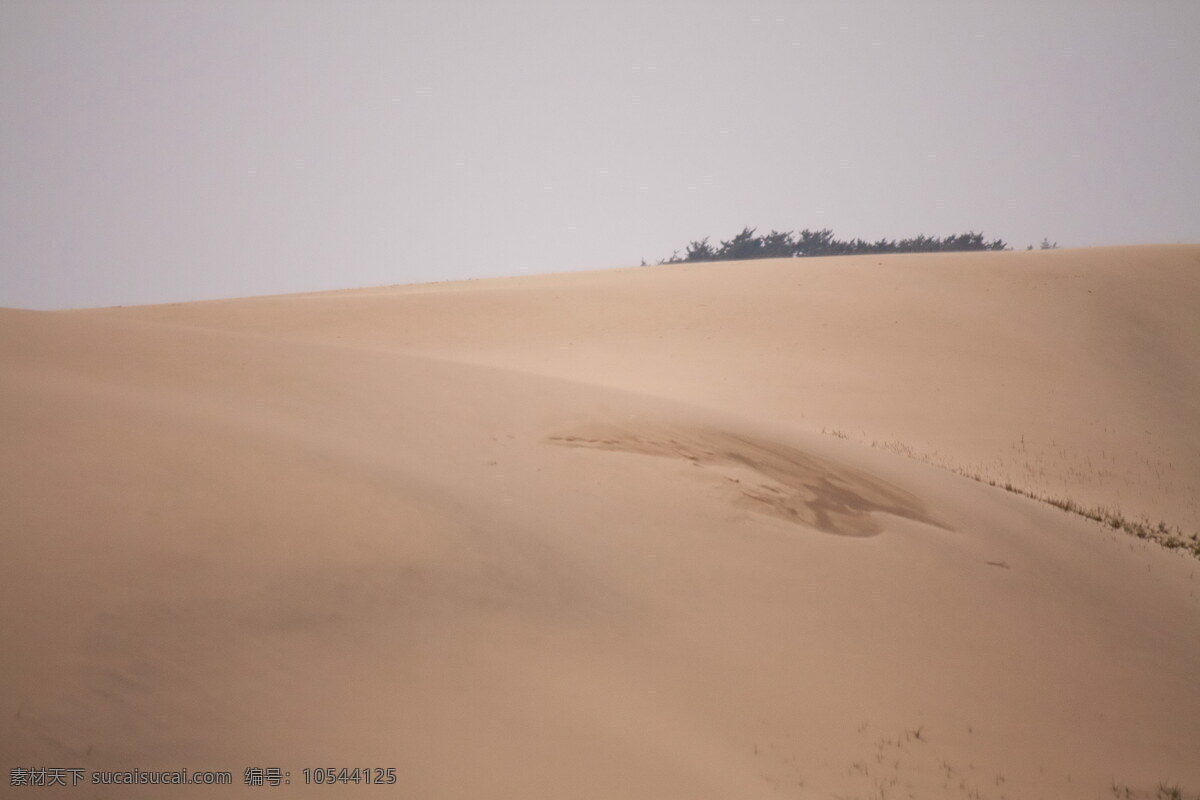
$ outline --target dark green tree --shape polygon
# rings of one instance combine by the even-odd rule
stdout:
[[[755,236],[755,228],[745,227],[740,233],[714,248],[706,238],[691,242],[683,257],[677,251],[669,258],[658,263],[668,263],[723,260],[740,260],[771,257],[807,257],[860,254],[954,252],[991,250],[996,251],[1012,249],[1001,239],[986,241],[981,232],[970,231],[966,233],[948,235],[943,238],[923,234],[900,240],[880,239],[872,243],[859,238],[847,241],[836,239],[830,229],[813,230],[805,229],[796,234],[773,230],[765,236]],[[1053,249],[1058,245],[1043,239],[1042,249]]]
[[[721,246],[717,253],[717,257],[722,260],[744,260],[762,257],[763,239],[754,236],[755,229],[746,227],[730,240],[721,242]]]
[[[795,248],[795,255],[805,257],[818,256],[831,254],[831,249],[833,241],[833,232],[827,228],[815,232],[804,228],[797,237]]]
[[[784,257],[793,257],[795,248],[795,244],[792,232],[780,232],[773,230],[762,239],[761,250],[761,257],[775,258]]]
[[[709,243],[707,236],[703,239],[691,242],[687,247],[684,260],[700,262],[705,261],[711,261],[717,259],[717,253]]]

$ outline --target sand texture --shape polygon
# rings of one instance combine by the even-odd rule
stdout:
[[[6,773],[14,767],[231,770],[234,787],[81,787],[2,792],[52,797],[366,796],[428,798],[1146,798],[1163,782],[1200,793],[1200,559],[1002,488],[1103,509],[1187,534],[1200,530],[1200,245],[861,257],[682,265],[73,312],[0,311],[0,752]],[[395,767],[394,786],[303,786],[304,767]],[[288,788],[244,788],[242,773],[252,766],[288,769]]]

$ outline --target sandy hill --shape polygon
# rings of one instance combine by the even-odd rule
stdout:
[[[960,473],[1191,534],[1200,528],[1200,246],[1158,246],[1019,253],[943,254],[685,265],[76,312],[0,311],[0,521],[5,557],[0,562],[0,752],[12,767],[231,770],[237,787],[177,790],[177,794],[307,793],[305,767],[395,767],[399,786],[323,790],[427,798],[915,797],[1044,798],[1151,797],[1161,781],[1200,793],[1200,562],[1182,549],[1170,550]],[[242,788],[245,768],[289,769],[291,790]],[[88,787],[63,796],[164,797],[162,788]]]

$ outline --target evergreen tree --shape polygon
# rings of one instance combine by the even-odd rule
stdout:
[[[760,251],[762,257],[790,257],[794,255],[795,245],[792,232],[780,232],[772,230],[767,236],[763,237]]]
[[[708,237],[689,243],[684,260],[691,262],[696,262],[711,261],[717,259],[717,253],[708,242]]]
[[[762,239],[754,236],[755,229],[746,227],[729,241],[722,241],[717,257],[722,260],[743,260],[761,257],[763,243]]]
[[[691,242],[682,258],[677,250],[671,257],[658,263],[696,262],[720,260],[741,260],[772,257],[808,257],[859,254],[951,252],[978,251],[999,251],[1011,249],[1002,239],[986,241],[982,232],[970,231],[966,233],[948,235],[943,238],[923,234],[900,240],[880,239],[872,243],[859,238],[847,241],[836,239],[830,229],[813,230],[805,229],[796,234],[773,230],[765,236],[755,236],[755,228],[745,227],[737,235],[714,248],[707,237]],[[1059,246],[1044,238],[1041,249],[1053,249]]]

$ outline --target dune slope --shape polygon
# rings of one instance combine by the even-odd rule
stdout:
[[[1193,531],[1200,531],[1200,502],[1193,477],[1200,473],[1200,360],[1194,357],[1200,337],[1200,246],[1181,245],[1003,253],[954,253],[700,264],[390,288],[85,312],[429,355],[531,371],[662,396],[809,429],[837,430],[847,436],[1088,506],[1100,505]]]
[[[404,797],[1046,797],[1149,796],[1161,780],[1200,792],[1200,581],[1195,560],[938,467],[949,466],[1184,526],[1195,526],[1200,434],[1196,402],[1200,247],[1156,247],[682,266],[81,312],[0,312],[1,637],[0,746],[7,766],[231,770],[235,787],[177,792],[241,794],[245,767],[283,767],[302,795],[304,767],[394,767]],[[86,797],[164,796],[160,787],[89,787]],[[395,796],[397,787],[337,787],[336,791]]]

